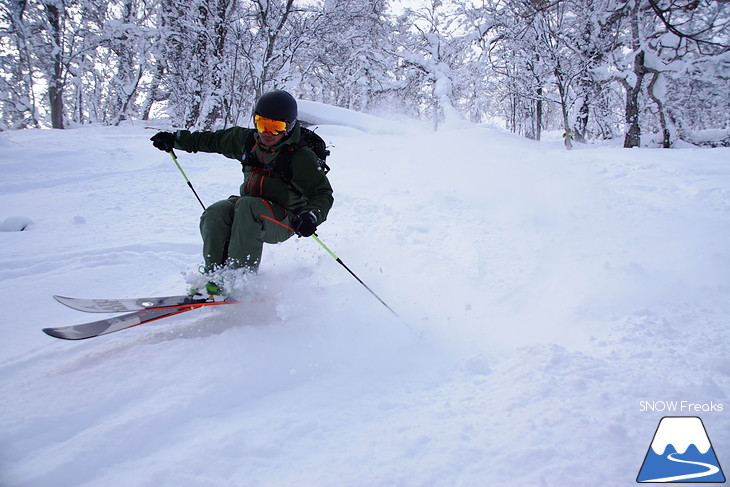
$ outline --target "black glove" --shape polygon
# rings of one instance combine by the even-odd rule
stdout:
[[[153,142],[154,147],[166,152],[170,152],[174,149],[175,139],[175,134],[168,132],[159,132],[149,139]]]
[[[317,224],[317,220],[313,211],[309,211],[298,214],[292,218],[292,227],[299,236],[308,237],[315,233]]]

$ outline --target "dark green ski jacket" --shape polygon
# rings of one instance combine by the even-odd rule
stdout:
[[[289,145],[299,144],[301,131],[298,121],[290,135],[276,147],[260,146],[258,132],[254,129],[236,127],[215,131],[194,131],[181,130],[176,133],[175,148],[190,152],[201,152],[218,153],[243,163],[244,181],[240,188],[240,195],[260,197],[274,203],[272,210],[277,219],[282,220],[289,214],[293,216],[304,211],[313,211],[317,218],[318,225],[325,221],[334,201],[332,188],[326,176],[319,168],[316,155],[307,147],[295,149],[291,161],[291,182],[287,181],[277,164],[279,155]],[[251,151],[251,157],[255,158],[258,164],[250,165],[244,160],[245,143],[252,133],[256,143]]]

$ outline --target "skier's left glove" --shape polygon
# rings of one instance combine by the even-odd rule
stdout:
[[[313,211],[306,211],[308,212],[303,212],[297,215],[292,218],[292,227],[299,236],[308,237],[315,233],[317,225],[317,218]]]

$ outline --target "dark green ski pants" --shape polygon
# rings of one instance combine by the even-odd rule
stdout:
[[[201,216],[200,229],[203,240],[203,252],[205,263],[205,271],[208,272],[225,265],[231,268],[244,267],[256,272],[260,263],[264,243],[273,244],[283,242],[295,234],[286,228],[264,217],[274,218],[271,203],[261,198],[248,196],[231,196],[230,198],[216,202],[207,208]],[[290,226],[290,219],[287,215],[281,223]]]

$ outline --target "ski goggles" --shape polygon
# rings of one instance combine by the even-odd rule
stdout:
[[[275,120],[264,117],[257,114],[254,117],[254,121],[256,128],[259,132],[265,132],[274,135],[279,135],[288,131],[289,125],[287,122],[283,121]]]

